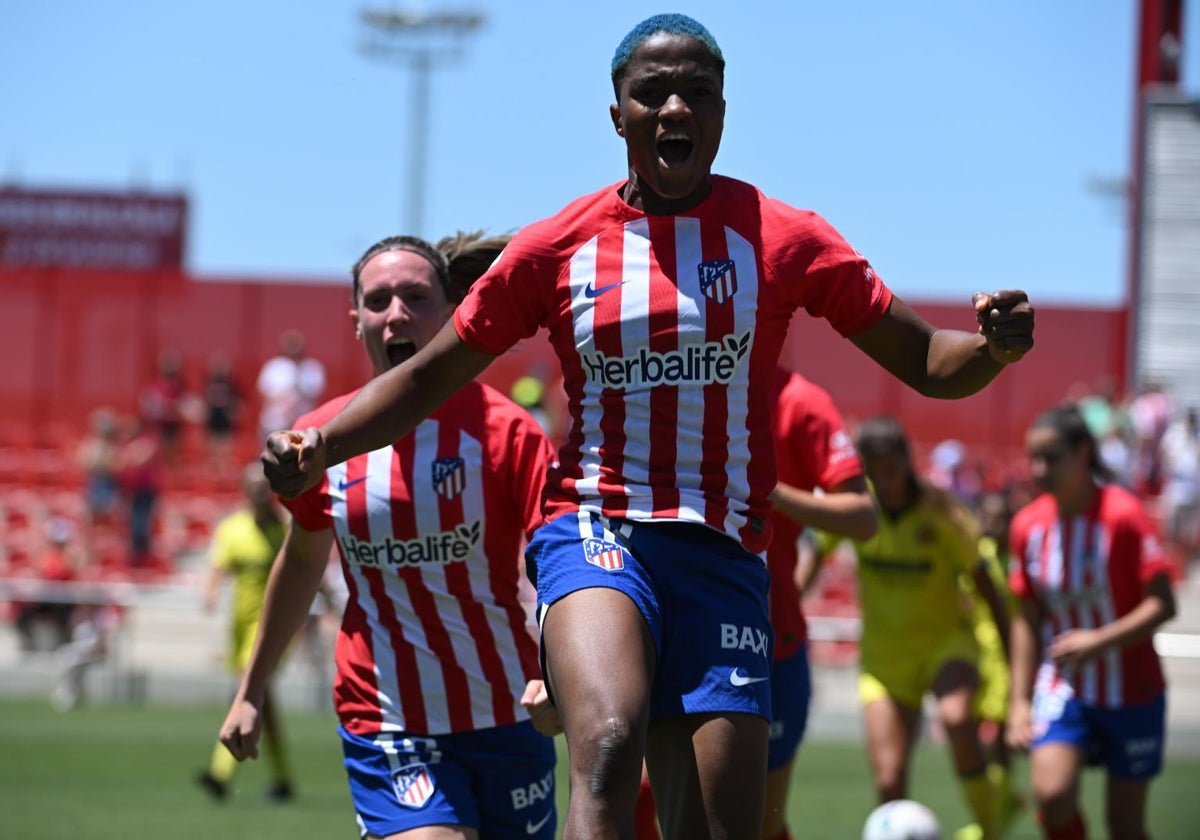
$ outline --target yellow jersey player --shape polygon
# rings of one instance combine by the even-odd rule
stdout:
[[[984,495],[978,513],[981,534],[978,545],[979,564],[991,579],[994,591],[1002,603],[998,605],[989,603],[985,594],[978,592],[973,575],[961,577],[969,598],[970,619],[979,649],[978,667],[980,682],[976,695],[975,709],[979,724],[980,740],[987,756],[989,777],[998,791],[998,824],[1001,832],[1006,830],[1024,807],[1024,799],[1012,786],[1010,772],[1010,755],[1006,741],[1006,723],[1009,705],[1010,677],[1008,650],[1008,619],[1016,605],[1007,583],[1009,558],[1008,547],[1008,529],[1014,510],[1004,493],[995,492]]]
[[[229,665],[240,676],[249,662],[258,631],[269,574],[282,545],[287,528],[287,516],[276,503],[258,462],[246,466],[242,483],[247,505],[218,523],[212,540],[210,572],[205,592],[205,610],[214,612],[224,580],[232,579],[234,585],[231,611]],[[264,706],[263,723],[273,783],[266,792],[267,799],[287,801],[294,795],[278,711],[268,691]],[[217,800],[225,799],[238,762],[225,746],[217,742],[208,769],[197,777],[197,782]]]
[[[978,562],[978,530],[968,510],[946,493],[921,481],[913,468],[906,433],[897,421],[882,416],[861,424],[857,445],[880,508],[879,530],[870,540],[852,542],[856,551],[862,628],[859,695],[863,708],[867,750],[879,803],[908,798],[908,768],[919,725],[923,696],[931,691],[952,752],[953,762],[976,825],[964,828],[960,836],[997,837],[996,790],[988,778],[986,761],[977,730],[974,702],[978,684],[978,646],[963,606],[960,576],[971,576],[981,593],[994,592],[990,579]]]

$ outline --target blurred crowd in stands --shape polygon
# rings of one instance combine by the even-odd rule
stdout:
[[[1079,385],[1064,395],[1063,402],[1077,404],[1101,448],[1103,461],[1113,480],[1137,494],[1157,520],[1178,579],[1186,575],[1189,565],[1200,558],[1200,415],[1196,406],[1179,405],[1165,389],[1151,382],[1122,400],[1107,383],[1095,388]],[[951,439],[932,443],[915,440],[914,455],[929,482],[953,493],[973,512],[983,533],[1004,545],[1011,516],[1038,495],[1030,479],[1022,442],[1013,440],[1012,456],[974,451],[962,441]],[[825,560],[812,588],[803,594],[812,630],[810,653],[812,661],[850,665],[857,661],[858,649],[852,638],[859,612],[854,554],[844,546]],[[814,546],[804,548],[802,558],[812,557]]]
[[[1182,563],[1196,553],[1200,503],[1200,416],[1196,406],[1178,406],[1166,390],[1151,382],[1125,399],[1117,399],[1110,385],[1093,390],[1079,385],[1066,395],[1065,402],[1077,404],[1101,449],[1101,457],[1113,480],[1140,496],[1157,516],[1167,542]],[[1025,505],[1035,492],[1029,483],[1023,458],[1015,463],[995,463],[973,456],[960,441],[948,440],[932,446],[926,459],[930,482],[949,490],[978,514],[985,495],[996,491],[1006,497],[1014,511]]]
[[[240,502],[242,466],[258,454],[261,427],[284,427],[317,404],[325,388],[324,366],[306,354],[304,337],[293,329],[280,336],[280,354],[265,361],[256,384],[257,398],[231,376],[230,359],[221,353],[205,360],[202,381],[188,381],[184,354],[172,347],[158,355],[155,373],[139,390],[135,411],[124,413],[111,406],[99,406],[75,428],[0,429],[0,580],[49,583],[46,598],[7,602],[7,616],[15,623],[23,650],[56,649],[71,642],[93,605],[73,603],[69,584],[169,582],[183,554],[206,551],[216,522]],[[261,405],[261,418],[245,416],[252,405]]]
[[[253,391],[231,378],[229,359],[221,354],[207,360],[203,382],[187,381],[184,356],[171,347],[159,354],[156,375],[141,388],[136,413],[123,414],[110,407],[98,407],[74,435],[65,429],[51,448],[32,448],[0,432],[0,579],[68,583],[118,580],[137,583],[170,581],[180,555],[207,550],[216,522],[240,502],[239,478],[243,464],[254,458],[265,429],[283,428],[320,402],[326,385],[323,364],[305,354],[304,336],[292,329],[280,337],[280,354],[264,362]],[[1179,406],[1163,388],[1150,384],[1120,400],[1109,386],[1074,388],[1064,399],[1080,406],[1116,480],[1138,493],[1157,515],[1181,574],[1200,543],[1200,424],[1196,406]],[[1034,496],[1023,457],[1004,458],[973,450],[962,441],[917,442],[915,454],[931,482],[952,492],[980,516],[990,501],[1014,512]],[[62,645],[72,639],[72,604],[33,601],[9,604],[8,614],[28,648]],[[851,617],[857,614],[852,568],[839,570],[835,562],[826,566],[807,607],[813,616]],[[561,439],[562,412],[544,398],[547,387],[540,377],[528,375],[515,380],[512,396],[537,416],[554,439]],[[840,659],[854,652],[839,643],[823,649],[819,641],[813,657]],[[258,417],[248,417],[248,406],[262,406]]]

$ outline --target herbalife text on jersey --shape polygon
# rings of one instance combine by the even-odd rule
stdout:
[[[607,356],[603,353],[582,353],[581,357],[590,379],[600,387],[619,388],[656,385],[729,383],[733,378],[739,363],[748,351],[752,333],[748,332],[743,336],[726,336],[724,340],[691,345],[667,352],[656,352],[643,345],[631,357]]]

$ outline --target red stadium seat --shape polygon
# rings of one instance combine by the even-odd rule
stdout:
[[[32,449],[25,447],[11,446],[0,447],[0,485],[16,485],[23,486],[30,483]]]

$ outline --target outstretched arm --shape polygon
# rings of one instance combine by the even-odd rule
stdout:
[[[1033,345],[1034,310],[1023,291],[1000,291],[990,295],[976,293],[973,302],[979,327],[977,332],[934,328],[899,298],[894,297],[887,313],[874,325],[850,340],[892,374],[925,396],[948,399],[965,397],[980,390],[997,375],[1006,364],[1019,360]]]
[[[455,392],[482,372],[492,360],[492,356],[475,351],[461,341],[451,321],[443,327],[434,339],[411,359],[372,380],[333,418],[320,429],[272,433],[261,458],[273,491],[285,497],[294,497],[318,482],[324,469],[358,455],[388,446],[407,434]]]
[[[264,696],[268,682],[296,633],[307,619],[310,607],[320,587],[333,544],[333,530],[308,531],[292,522],[279,557],[271,570],[257,637],[246,672],[220,731],[220,739],[236,759],[256,758]]]
[[[855,476],[837,485],[821,496],[779,481],[769,497],[772,505],[784,515],[801,524],[860,541],[869,540],[877,531],[878,521],[874,500],[862,476]]]

